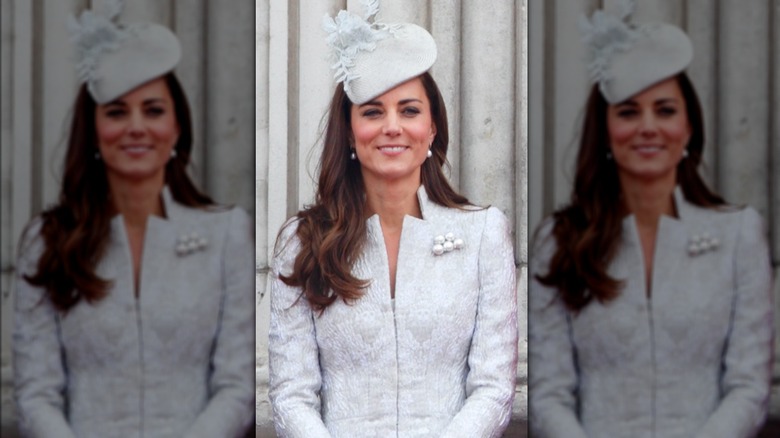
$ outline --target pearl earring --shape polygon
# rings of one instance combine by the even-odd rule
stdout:
[[[94,154],[94,158],[96,161],[100,161],[101,159],[101,155],[99,151],[96,151]]]
[[[683,151],[682,156],[683,158],[687,158],[689,154],[687,149],[686,147]]]
[[[172,159],[176,157],[177,156],[177,152],[176,149],[172,149],[170,154],[170,158]]]
[[[613,159],[613,156],[611,152],[609,150],[606,154],[606,158],[609,162],[610,161]]]
[[[433,154],[430,148],[429,148],[427,152],[427,158],[431,158],[433,155]]]
[[[357,158],[356,154],[354,150],[352,150],[352,152],[350,154],[350,159],[352,160],[356,160]]]

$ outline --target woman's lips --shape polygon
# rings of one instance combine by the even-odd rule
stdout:
[[[138,144],[131,145],[124,145],[120,147],[121,150],[131,155],[142,155],[152,150],[154,148],[150,145]]]
[[[632,147],[632,149],[642,155],[654,155],[666,149],[662,145],[652,144],[646,145],[636,145]]]
[[[380,146],[378,148],[380,152],[386,155],[397,155],[402,153],[407,150],[407,146],[399,145],[386,145]]]

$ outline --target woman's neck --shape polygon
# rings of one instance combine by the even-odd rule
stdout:
[[[621,179],[623,202],[628,211],[634,215],[639,226],[646,226],[655,227],[659,219],[662,215],[675,216],[676,213],[673,199],[673,195],[675,187],[675,178],[670,179],[658,180],[648,182],[632,180]]]
[[[163,216],[164,214],[161,196],[163,185],[163,181],[146,181],[135,183],[118,183],[109,181],[112,203],[117,212],[123,216],[124,221],[127,226],[138,227],[144,227],[149,216],[152,215]]]
[[[366,203],[368,216],[377,214],[383,227],[398,228],[402,227],[404,216],[408,215],[421,218],[421,212],[417,192],[419,185],[419,181],[413,184],[407,183],[373,183],[365,184],[366,190]]]

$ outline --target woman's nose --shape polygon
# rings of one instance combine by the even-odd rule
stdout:
[[[387,135],[397,135],[401,133],[401,127],[399,123],[399,116],[395,112],[389,111],[385,118],[385,122],[383,128],[383,133]]]
[[[128,132],[134,136],[138,136],[142,135],[145,131],[145,123],[143,115],[140,111],[131,111],[130,115],[129,120]]]
[[[641,115],[640,124],[639,129],[641,134],[647,136],[654,135],[657,131],[657,121],[655,116],[650,110]]]

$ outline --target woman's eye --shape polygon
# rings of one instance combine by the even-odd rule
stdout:
[[[620,109],[617,111],[617,115],[622,118],[627,118],[632,117],[638,114],[638,111],[632,108],[623,108],[625,109]]]
[[[122,116],[126,114],[125,110],[121,108],[110,108],[105,111],[105,115],[108,117],[113,118],[117,118]]]
[[[407,107],[402,110],[402,114],[409,116],[414,116],[420,114],[421,111],[418,108],[414,107]]]
[[[150,107],[146,109],[146,114],[150,116],[159,116],[165,113],[165,109],[161,107]]]
[[[671,116],[677,114],[677,108],[673,107],[662,107],[658,109],[658,113],[663,116]]]
[[[363,112],[363,114],[364,117],[378,117],[380,114],[381,116],[381,111],[377,109],[369,109]]]

